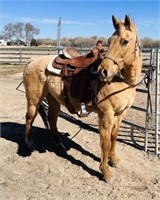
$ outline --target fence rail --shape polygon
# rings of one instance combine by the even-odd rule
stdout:
[[[18,64],[23,64],[27,63],[30,59],[32,59],[45,55],[55,55],[56,53],[56,48],[52,47],[14,47],[0,47],[0,63]],[[147,66],[149,65],[150,55],[150,49],[144,49],[143,51],[142,49],[143,60],[143,64]],[[90,51],[91,49],[92,48],[77,47],[76,49],[80,51],[82,54]]]
[[[27,63],[30,59],[33,59],[42,56],[47,55],[51,55],[56,53],[55,48],[51,47],[53,48],[47,47],[49,48],[32,47],[33,48],[28,47],[24,47],[20,48],[14,47],[7,48],[2,47],[4,48],[0,48],[0,63],[18,64],[23,64]]]

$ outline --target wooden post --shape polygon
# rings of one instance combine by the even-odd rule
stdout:
[[[22,50],[20,48],[20,53],[19,62],[22,63]]]

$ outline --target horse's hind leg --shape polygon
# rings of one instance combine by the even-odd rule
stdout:
[[[31,98],[27,99],[28,103],[26,117],[26,124],[25,137],[25,141],[29,148],[32,148],[33,146],[33,141],[31,135],[31,128],[35,118],[36,118],[40,104],[41,104],[41,100],[38,98],[34,98],[33,100],[33,96],[35,95],[31,96]]]
[[[31,128],[34,120],[37,114],[36,111],[36,106],[34,105],[29,105],[27,109],[26,118],[26,122],[25,137],[25,141],[27,145],[28,143],[28,147],[30,147],[34,144],[33,143],[31,135]]]
[[[39,88],[38,86],[36,92],[35,89],[30,83],[32,81],[28,81],[30,80],[29,78],[25,80],[26,97],[27,101],[27,105],[26,122],[25,137],[25,141],[29,148],[32,148],[33,146],[33,141],[31,135],[31,128],[35,118],[36,118],[38,111],[39,108],[42,101],[46,95],[46,91],[44,91],[43,86],[42,84],[39,84]]]
[[[62,142],[61,141],[59,133],[57,127],[57,120],[59,115],[60,109],[60,104],[53,96],[49,94],[46,98],[47,98],[48,104],[49,105],[48,112],[48,119],[51,131],[53,135],[54,142],[56,143],[57,147],[65,150],[65,148]]]

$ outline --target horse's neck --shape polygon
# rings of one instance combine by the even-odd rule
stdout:
[[[135,84],[141,72],[142,60],[140,51],[138,50],[136,53],[133,63],[125,67],[123,71],[122,69],[122,74],[129,82],[134,84],[134,82]]]

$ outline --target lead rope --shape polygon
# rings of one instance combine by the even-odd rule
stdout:
[[[24,93],[26,92],[24,91],[20,89],[19,89],[22,84],[23,84],[23,79],[16,88],[16,90],[21,92]]]

